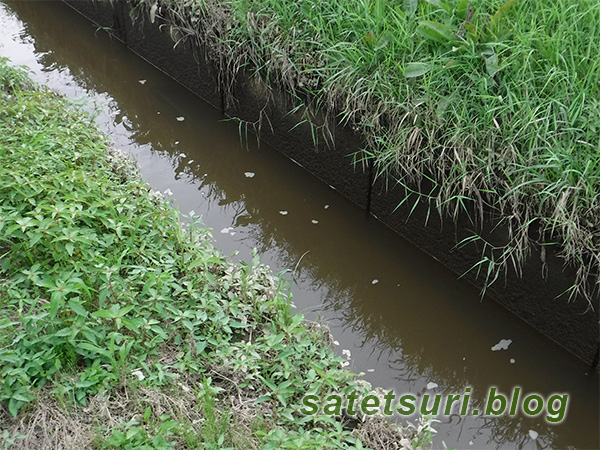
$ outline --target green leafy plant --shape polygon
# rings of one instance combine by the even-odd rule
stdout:
[[[327,344],[332,340],[324,328],[306,324],[302,315],[291,313],[289,288],[260,262],[256,252],[251,263],[231,264],[213,249],[208,232],[200,228],[193,215],[183,225],[178,212],[137,177],[134,166],[109,147],[108,142],[94,129],[90,118],[50,92],[31,88],[27,78],[0,59],[0,76],[0,89],[0,319],[0,420],[11,428],[1,438],[10,446],[37,415],[52,412],[42,431],[25,435],[23,446],[31,448],[64,447],[66,439],[78,438],[72,448],[155,449],[186,445],[190,448],[363,448],[361,442],[335,418],[323,415],[306,417],[298,411],[305,393],[344,392],[357,386],[356,375],[342,368],[340,359]]]

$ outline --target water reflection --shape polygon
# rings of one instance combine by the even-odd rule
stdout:
[[[533,418],[500,416],[492,419],[451,416],[438,425],[440,440],[460,448],[564,448],[571,444],[581,448],[598,448],[598,377],[585,377],[583,367],[491,302],[480,302],[476,291],[458,282],[455,276],[390,232],[267,146],[260,148],[252,141],[241,147],[238,125],[224,120],[219,112],[203,104],[125,49],[63,6],[44,2],[10,2],[9,7],[26,25],[17,25],[19,50],[14,50],[16,60],[36,57],[44,81],[69,96],[78,97],[86,93],[104,105],[98,112],[98,121],[125,150],[137,156],[142,173],[155,189],[174,191],[173,198],[183,213],[194,209],[213,230],[219,247],[228,255],[239,249],[246,260],[253,246],[276,271],[298,267],[294,274],[294,300],[299,309],[328,323],[342,347],[352,350],[354,369],[367,372],[369,381],[400,393],[460,393],[467,385],[473,388],[472,404],[480,408],[490,384],[507,394],[518,384],[526,392],[571,392],[571,403],[567,420],[559,426],[548,426],[543,417]],[[492,353],[491,347],[504,337],[514,340],[509,349]],[[540,434],[534,441],[529,434],[530,429]],[[426,390],[431,381],[439,386],[433,390]]]

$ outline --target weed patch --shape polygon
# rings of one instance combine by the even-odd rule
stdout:
[[[134,166],[120,155],[94,127],[91,119],[49,91],[33,89],[25,73],[0,60],[0,381],[0,444],[5,448],[95,448],[99,449],[228,448],[353,448],[361,442],[360,428],[347,430],[340,420],[326,416],[303,416],[299,411],[305,393],[322,394],[331,390],[370,389],[345,369],[328,345],[328,332],[291,313],[285,286],[256,258],[249,264],[230,264],[212,247],[210,234],[193,217],[181,224],[178,212],[137,177]]]

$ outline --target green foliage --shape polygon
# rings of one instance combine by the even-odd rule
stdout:
[[[106,449],[139,450],[164,450],[173,448],[173,443],[169,442],[167,437],[174,434],[174,431],[180,426],[177,422],[169,419],[168,415],[165,415],[160,418],[160,425],[153,424],[157,429],[152,438],[148,433],[143,426],[139,426],[138,420],[133,420],[113,430],[110,436],[102,442],[101,448]]]
[[[88,399],[138,387],[180,396],[173,383],[184,374],[202,379],[197,399],[202,415],[201,423],[188,423],[184,417],[153,413],[152,406],[145,406],[144,413],[114,428],[101,428],[95,442],[97,448],[128,449],[172,448],[175,442],[185,442],[189,448],[239,448],[240,438],[235,436],[236,421],[229,418],[228,396],[209,378],[215,367],[226,367],[240,378],[230,386],[259,409],[268,403],[270,415],[241,442],[260,441],[268,448],[348,448],[359,441],[333,417],[300,415],[301,398],[307,393],[343,392],[357,386],[354,374],[341,369],[340,360],[327,345],[328,334],[317,327],[307,328],[302,315],[293,315],[282,286],[255,257],[251,264],[231,265],[211,247],[209,233],[199,228],[193,216],[183,225],[177,212],[135,175],[132,165],[112,150],[87,117],[50,92],[29,89],[26,76],[0,62],[2,105],[0,109],[0,370],[0,399],[14,418],[35,407],[37,393],[44,387],[67,409],[90,404]],[[15,439],[6,434],[5,443]]]

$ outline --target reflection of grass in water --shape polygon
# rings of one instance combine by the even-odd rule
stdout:
[[[590,298],[600,273],[598,186],[600,182],[599,143],[600,119],[600,67],[595,56],[600,53],[600,5],[596,0],[571,1],[455,0],[446,2],[410,0],[399,4],[382,0],[364,1],[336,1],[312,3],[272,0],[222,2],[187,0],[163,8],[179,32],[178,39],[187,36],[210,44],[210,55],[219,62],[222,86],[229,88],[241,67],[254,71],[269,83],[282,85],[301,105],[301,97],[315,109],[331,112],[362,130],[368,145],[359,159],[373,160],[378,174],[392,174],[406,189],[407,198],[425,203],[429,208],[454,214],[476,211],[474,222],[487,210],[495,211],[495,222],[507,226],[507,240],[496,248],[487,243],[478,269],[489,284],[510,264],[522,265],[534,241],[561,246],[562,256],[578,270],[571,293],[585,292]],[[433,187],[418,193],[422,181]],[[584,284],[591,275],[593,286]]]

